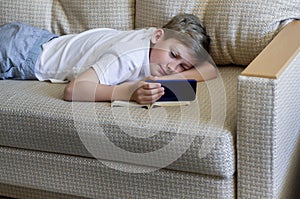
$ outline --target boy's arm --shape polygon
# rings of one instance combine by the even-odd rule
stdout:
[[[107,101],[111,99],[112,92],[113,90],[113,86],[110,86],[98,84],[99,80],[96,74],[92,68],[91,68],[87,70],[87,71],[80,75],[75,79],[70,82],[66,87],[64,91],[64,100],[69,101]],[[101,90],[101,92],[97,92],[97,90]]]
[[[132,82],[127,82],[117,85],[112,86],[108,85],[100,84],[98,77],[94,70],[95,69],[90,68],[68,84],[64,91],[64,100],[69,101],[101,101],[124,100],[132,100],[137,102],[141,104],[147,104],[152,103],[160,98],[164,94],[163,89],[160,84],[156,83],[149,83],[144,81]]]
[[[159,77],[159,79],[194,79],[198,81],[199,82],[208,80],[213,79],[217,77],[217,71],[216,67],[207,62],[206,63],[198,67],[187,70],[180,73],[164,76]]]

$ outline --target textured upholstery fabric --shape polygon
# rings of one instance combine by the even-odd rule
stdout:
[[[234,99],[236,95],[236,79],[242,68],[220,68],[220,77],[208,83],[200,83],[198,90],[198,101],[187,107],[181,107],[155,108],[151,110],[136,108],[131,109],[123,108],[111,108],[109,103],[72,103],[63,101],[62,97],[64,86],[35,81],[2,81],[0,85],[1,96],[0,119],[6,123],[0,123],[0,138],[0,145],[13,147],[91,157],[96,155],[88,148],[96,148],[102,139],[98,132],[104,131],[109,140],[126,151],[137,153],[145,153],[157,150],[167,145],[179,134],[182,138],[176,145],[177,150],[188,146],[186,153],[173,163],[168,168],[179,170],[225,177],[231,177],[235,171],[234,150],[236,118],[235,120],[236,104]],[[211,114],[213,106],[222,107],[223,102],[227,102],[227,115],[224,122],[224,126],[211,126]],[[219,93],[222,88],[219,81],[225,85],[223,89],[227,90],[231,99],[221,98],[214,102],[210,102],[211,95],[207,87]],[[128,156],[124,159],[116,158],[111,150],[106,157],[98,157],[105,159],[130,163],[134,163]],[[194,133],[194,140],[189,143],[185,136]],[[161,162],[171,154],[166,153],[156,161]],[[87,136],[92,136],[96,143],[89,143],[91,140],[84,141]],[[132,137],[133,133],[143,135],[146,139],[140,139],[136,136]],[[156,166],[143,160],[144,166]],[[163,120],[166,111],[169,116]],[[92,111],[96,111],[96,117]]]
[[[9,184],[1,184],[0,182],[0,195],[5,196],[9,196],[12,198],[32,199],[39,199],[43,198],[52,199],[83,199],[83,197],[79,197],[74,195],[70,195],[61,193],[46,191],[47,190],[42,190],[26,187],[16,186]]]
[[[14,186],[4,186],[4,188],[10,188],[13,190],[2,190],[0,184],[0,194],[10,192],[16,191],[15,185],[24,188],[17,190],[25,198],[41,198],[40,196],[48,197],[47,192],[28,192],[25,188],[35,188],[41,190],[48,190],[48,192],[54,191],[58,193],[71,194],[82,197],[93,198],[157,198],[207,198],[211,199],[220,198],[235,198],[234,186],[235,182],[234,178],[227,179],[210,176],[162,169],[156,172],[136,174],[134,173],[128,173],[112,169],[104,165],[103,162],[93,159],[74,156],[69,156],[58,154],[53,154],[42,152],[0,147],[0,175],[2,180],[5,179],[5,182]],[[131,165],[116,163],[112,163],[121,168],[125,168]],[[49,198],[59,198],[54,195],[49,193]],[[63,195],[61,198],[72,198]]]
[[[299,85],[300,79],[300,55],[299,51],[295,58],[289,64],[287,68],[279,79],[270,79],[239,76],[238,111],[238,132],[239,132],[237,141],[238,147],[239,168],[238,173],[238,191],[240,197],[246,197],[250,194],[254,198],[264,195],[269,198],[291,198],[283,194],[290,194],[292,186],[286,180],[289,175],[295,175],[288,172],[297,166],[299,157],[299,152],[297,152],[297,144],[299,147],[300,137],[300,113],[300,108],[299,104],[300,98],[300,89]]]
[[[0,24],[16,21],[24,22],[44,28],[56,34],[63,35],[61,34],[75,33],[83,31],[88,29],[101,27],[121,29],[123,30],[132,29],[134,26],[134,0],[121,0],[105,1],[91,0],[87,1],[77,0],[66,0],[62,1],[56,0],[45,0],[41,1],[35,0],[16,0],[12,2],[1,0],[0,5],[2,12],[0,16]]]
[[[190,1],[172,0],[168,1],[158,0],[137,0],[137,4],[136,27],[153,26],[161,26],[165,23],[173,16],[180,12],[184,12],[196,14],[203,21],[212,40],[210,53],[217,64],[228,64],[232,63],[240,65],[248,65],[274,37],[290,19],[295,18],[300,19],[300,5],[298,0],[270,0],[266,1],[256,0],[208,0]]]

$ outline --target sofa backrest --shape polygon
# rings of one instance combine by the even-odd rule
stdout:
[[[19,21],[29,23],[49,30],[59,35],[64,34],[80,32],[87,29],[102,27],[113,28],[125,30],[153,26],[161,26],[165,23],[173,16],[181,12],[192,13],[198,16],[203,21],[212,40],[210,53],[217,64],[227,64],[248,65],[286,24],[292,19],[300,19],[300,5],[299,0],[189,0],[170,0],[166,1],[162,0],[56,0],[16,0],[12,1],[0,0],[0,24],[15,21]]]
[[[227,64],[248,65],[286,24],[292,19],[300,19],[300,0],[196,0],[192,1],[180,0],[170,0],[166,1],[160,0],[136,0],[136,28],[147,26],[162,26],[168,20],[179,12],[193,13],[198,16],[203,21],[212,40],[210,53],[214,60],[218,64]]]
[[[102,27],[120,29],[125,30],[134,28],[135,0],[59,0],[16,0],[12,1],[0,0],[0,24],[2,24],[14,21],[18,21],[27,23],[41,27],[59,35],[80,32],[88,29]]]

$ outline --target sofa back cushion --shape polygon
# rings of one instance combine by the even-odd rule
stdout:
[[[136,28],[147,26],[161,26],[169,20],[173,16],[181,12],[192,13],[198,16],[203,21],[212,40],[210,53],[217,64],[229,64],[248,65],[262,50],[285,25],[292,19],[300,19],[300,5],[299,0],[269,0],[265,1],[259,0],[197,0],[193,1],[175,0],[164,1],[160,0],[136,0]]]
[[[12,1],[0,1],[0,24],[16,21],[24,22],[44,28],[52,32],[60,35],[65,34],[79,32],[88,29],[102,27],[121,29],[125,30],[134,28],[134,22],[135,0],[91,0],[87,1],[79,0],[16,0]]]

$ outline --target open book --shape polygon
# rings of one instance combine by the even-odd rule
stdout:
[[[190,104],[190,101],[158,101],[152,104],[145,105],[139,104],[133,101],[112,101],[111,103],[111,107],[139,107],[149,109],[156,107],[160,107],[175,106],[186,106]]]

